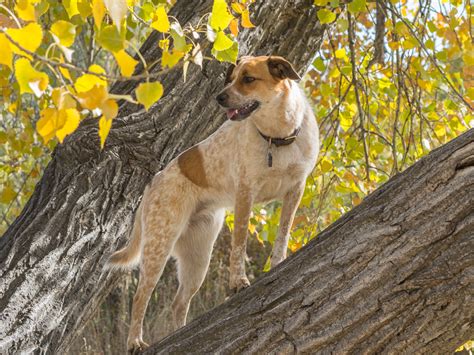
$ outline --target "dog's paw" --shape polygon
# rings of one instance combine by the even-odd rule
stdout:
[[[133,355],[141,353],[143,351],[149,347],[149,345],[142,340],[138,338],[137,338],[132,341],[129,341],[127,345],[128,349],[128,354],[132,354]]]
[[[233,293],[236,293],[245,288],[249,287],[250,285],[250,283],[247,277],[245,276],[240,276],[242,277],[232,278],[231,277],[230,283],[230,287]]]

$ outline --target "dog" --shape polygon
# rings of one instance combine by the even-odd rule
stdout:
[[[141,203],[137,211],[130,241],[127,247],[114,253],[109,260],[109,265],[124,268],[140,264],[139,283],[134,297],[127,346],[130,351],[141,350],[149,346],[142,340],[142,323],[149,299],[169,257],[173,256],[177,262],[179,288],[172,304],[173,321],[175,330],[184,325],[191,300],[202,284],[208,269],[214,242],[223,224],[226,208],[233,208],[235,214],[230,261],[230,287],[237,291],[250,285],[245,270],[245,259],[248,224],[253,204],[279,200],[283,201],[279,229],[271,255],[271,267],[275,266],[285,259],[290,231],[296,211],[303,193],[306,179],[313,169],[319,152],[319,137],[318,126],[311,107],[295,81],[301,79],[291,63],[279,56],[261,56],[257,57],[243,57],[228,69],[224,89],[215,97],[218,103],[226,112],[228,120],[210,137],[182,153],[157,174],[145,189]]]

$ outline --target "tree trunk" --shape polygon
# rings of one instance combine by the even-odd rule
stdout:
[[[393,178],[299,251],[250,287],[149,349],[146,354],[166,353],[285,353],[356,353],[450,353],[474,334],[474,129],[465,134],[433,152],[410,168]]]
[[[202,71],[193,65],[188,69],[187,82],[183,84],[181,71],[177,70],[160,79],[166,90],[163,98],[147,112],[131,104],[122,104],[119,117],[115,120],[104,150],[99,150],[96,119],[87,119],[75,133],[55,149],[51,160],[25,209],[0,240],[0,353],[36,352],[65,353],[77,332],[94,312],[120,275],[102,271],[103,265],[111,253],[126,242],[134,213],[145,185],[151,177],[180,152],[211,134],[226,119],[213,99],[223,84],[226,65],[214,61],[206,62]],[[320,45],[325,28],[318,23],[315,8],[310,0],[274,0],[253,4],[254,22],[258,25],[257,29],[242,32],[239,38],[240,54],[272,54],[285,56],[302,72],[311,62],[313,55]],[[196,22],[203,14],[211,11],[212,0],[187,1],[181,0],[173,8],[172,13],[181,23]],[[145,58],[153,62],[161,55],[157,45],[158,36],[155,32],[141,48]],[[131,93],[137,82],[115,85],[114,92]]]

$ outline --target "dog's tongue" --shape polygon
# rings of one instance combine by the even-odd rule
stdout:
[[[228,120],[229,119],[233,119],[238,113],[238,109],[228,109],[226,112]]]

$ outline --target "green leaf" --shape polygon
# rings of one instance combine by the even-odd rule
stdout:
[[[234,42],[222,31],[219,31],[217,34],[216,40],[215,40],[213,48],[217,51],[224,51],[228,49],[232,46]]]
[[[236,63],[236,62],[238,55],[238,43],[234,42],[232,46],[226,50],[222,51],[217,51],[213,49],[212,53],[217,60],[224,62]]]
[[[173,22],[170,27],[170,33],[173,39],[174,48],[179,51],[185,52],[187,49],[186,41],[184,33],[179,23],[175,22]]]
[[[341,17],[337,20],[337,23],[339,31],[346,31],[348,28],[348,20]]]
[[[229,25],[233,17],[229,12],[227,4],[225,0],[214,0],[213,6],[210,19],[210,24],[213,29],[217,31],[226,29]]]
[[[331,11],[327,9],[321,9],[317,11],[318,20],[319,19],[322,25],[323,24],[328,24],[334,22],[336,18],[336,15]]]
[[[138,102],[144,105],[147,111],[154,103],[160,99],[163,93],[163,85],[159,82],[144,82],[146,83],[141,83],[135,91]]]
[[[117,52],[124,49],[124,39],[120,35],[116,27],[112,25],[107,25],[102,27],[97,36],[97,40],[101,46],[108,50],[112,52]]]
[[[353,0],[352,2],[348,4],[348,8],[349,12],[354,13],[362,12],[366,11],[366,0]]]
[[[322,58],[320,57],[319,57],[315,59],[312,64],[318,71],[323,72],[326,68],[326,66]]]

